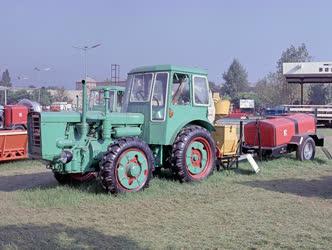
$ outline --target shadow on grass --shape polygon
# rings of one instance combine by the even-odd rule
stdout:
[[[65,186],[58,183],[51,172],[44,172],[42,173],[24,174],[8,176],[0,176],[0,191],[7,192],[12,192],[20,190],[25,190],[40,189],[44,190],[49,189],[53,189],[60,186]],[[86,183],[78,184],[67,184],[66,186],[86,192],[91,193],[102,193],[103,191],[99,184],[95,179]]]
[[[332,199],[332,176],[325,176],[318,179],[307,180],[301,179],[292,178],[288,179],[272,180],[266,181],[257,181],[241,182],[241,184],[256,188],[262,188],[267,190],[272,191],[283,193],[289,193],[305,197],[317,197],[327,199]]]
[[[323,164],[321,165],[328,164],[328,161],[320,158],[316,158],[312,161],[318,164]]]
[[[178,178],[174,175],[170,169],[168,169],[156,168],[154,172],[153,173],[154,178],[157,178],[162,180],[171,181],[178,181]]]
[[[52,173],[46,172],[41,173],[25,174],[24,174],[8,176],[0,176],[0,191],[10,192],[14,191],[34,188],[39,187],[53,187],[57,185],[57,182],[54,178]]]
[[[236,168],[232,170],[234,171],[234,173],[242,175],[256,175],[255,171],[251,169]]]
[[[106,235],[91,228],[75,228],[60,224],[51,224],[47,226],[28,224],[23,225],[9,225],[0,227],[0,248],[19,249],[139,249],[137,243],[123,236],[112,236]]]

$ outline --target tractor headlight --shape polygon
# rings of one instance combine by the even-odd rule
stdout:
[[[65,164],[71,161],[73,157],[73,156],[71,152],[67,150],[63,150],[60,155],[60,156],[59,160],[64,164]]]

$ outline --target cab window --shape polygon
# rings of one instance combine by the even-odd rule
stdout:
[[[172,101],[173,105],[189,105],[191,100],[190,95],[190,86],[189,75],[185,74],[176,73],[173,75],[172,94]]]
[[[145,74],[138,74],[134,75],[133,79],[131,92],[130,99],[131,102],[145,102],[149,101],[149,100],[151,89],[153,73],[147,73]]]
[[[193,79],[193,86],[194,100],[194,104],[198,105],[202,105],[205,106],[209,105],[209,90],[207,78],[203,76],[194,76]]]
[[[151,105],[152,113],[151,111],[152,120],[164,120],[165,118],[166,98],[167,93],[168,73],[164,72],[160,73],[157,73],[155,79],[155,83],[151,100]]]
[[[123,97],[123,93],[122,91],[118,91],[117,94],[117,109],[120,113],[121,107],[122,109]]]
[[[104,106],[104,91],[102,90],[91,90],[90,92],[89,105],[89,109],[92,110],[103,110]]]

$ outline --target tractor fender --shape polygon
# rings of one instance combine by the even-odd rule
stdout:
[[[176,130],[171,139],[170,143],[173,144],[177,136],[183,128],[192,125],[196,125],[200,126],[204,128],[210,132],[215,131],[215,129],[213,125],[209,122],[204,120],[194,120],[189,122],[183,123],[182,122]]]

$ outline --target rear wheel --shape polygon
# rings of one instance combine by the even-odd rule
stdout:
[[[296,158],[301,161],[308,160],[313,160],[315,156],[315,144],[314,140],[310,137],[308,137],[304,139],[303,143],[299,146],[298,147],[296,153]]]
[[[210,133],[205,129],[201,127],[197,126],[189,126],[191,127],[184,128],[179,134],[173,146],[172,157],[172,169],[177,175],[182,182],[198,181],[203,179],[207,177],[212,173],[215,166],[215,148],[215,144],[212,138]]]
[[[130,137],[126,138],[120,139],[110,145],[100,164],[100,177],[103,188],[112,193],[127,192],[132,192],[139,191],[147,187],[152,176],[153,164],[153,156],[151,151],[147,144],[139,139],[137,138]]]

